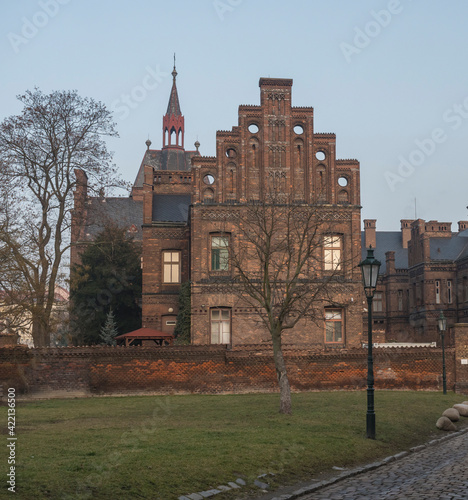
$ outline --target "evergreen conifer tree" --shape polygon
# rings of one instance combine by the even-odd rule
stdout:
[[[112,308],[111,308],[107,315],[106,321],[100,332],[100,338],[104,345],[116,345],[115,337],[116,337],[118,333],[116,324],[113,313]]]

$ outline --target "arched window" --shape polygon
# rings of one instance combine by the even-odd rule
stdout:
[[[340,190],[338,194],[338,203],[348,203],[349,201],[349,195],[347,191],[345,190]]]

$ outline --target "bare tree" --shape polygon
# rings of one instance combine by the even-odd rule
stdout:
[[[47,95],[36,89],[18,97],[24,106],[21,115],[8,117],[0,125],[0,248],[4,259],[1,266],[0,288],[6,295],[13,294],[11,276],[16,279],[16,287],[20,289],[17,306],[28,312],[32,323],[32,334],[35,346],[47,346],[51,343],[49,327],[56,285],[60,278],[62,260],[69,247],[69,231],[74,190],[76,183],[74,169],[83,169],[90,181],[90,189],[99,189],[123,184],[117,178],[115,166],[111,164],[112,155],[107,150],[104,138],[117,136],[111,114],[102,103],[78,95],[76,91],[56,91]],[[4,266],[8,272],[4,274]]]
[[[239,299],[255,310],[271,336],[275,366],[280,390],[280,413],[291,414],[291,393],[282,346],[282,335],[284,331],[295,327],[300,320],[305,319],[316,322],[323,321],[323,304],[335,305],[334,296],[345,287],[342,277],[343,262],[341,253],[326,254],[324,263],[323,246],[324,238],[332,237],[326,223],[322,222],[320,206],[270,201],[251,204],[240,208],[236,222],[232,230],[235,235],[235,241],[225,256],[232,271],[233,282],[230,286],[230,292],[236,294]]]

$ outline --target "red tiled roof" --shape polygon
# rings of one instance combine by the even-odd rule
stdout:
[[[140,328],[140,329],[115,337],[116,339],[133,338],[165,338],[169,337],[173,338],[174,336],[170,333],[148,328]]]

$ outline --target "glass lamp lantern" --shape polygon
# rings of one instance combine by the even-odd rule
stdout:
[[[367,251],[367,255],[366,259],[359,264],[360,269],[361,267],[364,289],[367,297],[373,297],[376,288],[379,271],[381,264],[378,260],[374,258],[374,250],[370,246]]]

